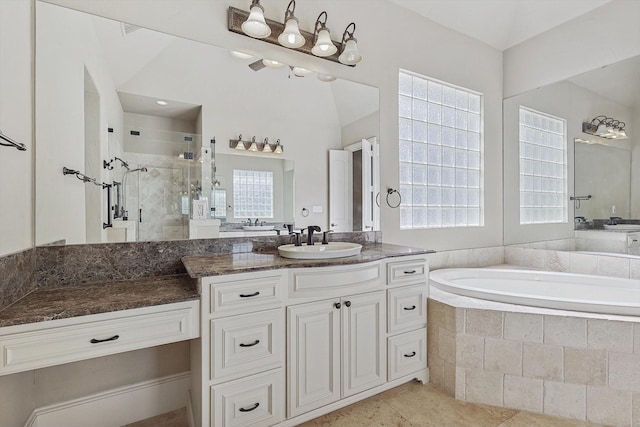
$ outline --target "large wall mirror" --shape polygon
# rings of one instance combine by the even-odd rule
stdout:
[[[312,224],[341,231],[379,230],[379,211],[375,202],[378,185],[379,89],[340,79],[297,76],[290,67],[273,68],[264,66],[260,56],[242,60],[228,50],[38,1],[36,5],[36,245],[162,240],[213,237],[193,231],[193,221],[208,221],[219,226],[217,237],[247,235],[241,226],[249,224],[282,230],[285,223],[301,228]],[[241,134],[245,151],[235,148]],[[251,150],[254,137],[257,151]]]
[[[613,222],[640,223],[640,173],[640,147],[638,147],[640,123],[640,57],[635,57],[553,84],[504,100],[505,202],[505,244],[518,244],[547,240],[576,238],[575,250],[596,250],[596,248],[580,247],[582,240],[591,238],[580,231],[607,231],[604,226],[614,217],[619,217]],[[526,185],[521,176],[523,164],[523,135],[527,129],[519,121],[523,107],[563,121],[566,155],[562,162],[567,185],[563,200],[565,207],[565,220],[555,224],[522,225],[522,191]],[[610,139],[583,132],[583,122],[590,122],[598,116],[605,116],[624,123],[628,139]],[[527,155],[537,164],[544,165],[549,159],[543,157],[545,144],[541,142],[541,150],[529,151]],[[548,189],[543,178],[535,184],[542,194]],[[545,206],[544,195],[534,201],[537,206]],[[534,132],[543,135],[545,131],[539,122],[539,129],[534,125]],[[597,251],[608,251],[606,244]],[[604,233],[593,238],[604,239]],[[611,235],[613,240],[620,240],[618,236]],[[545,171],[543,166],[536,172]]]

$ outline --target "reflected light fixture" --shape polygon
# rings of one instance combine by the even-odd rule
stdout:
[[[276,154],[282,154],[283,152],[283,147],[280,142],[280,139],[277,139],[274,150],[273,152]]]
[[[336,77],[331,75],[318,73],[318,79],[324,82],[331,82],[336,80]]]
[[[278,42],[283,46],[290,48],[298,48],[304,45],[306,41],[300,32],[298,20],[294,15],[296,5],[295,0],[291,0],[286,10],[284,19],[285,27],[283,31],[278,38]]]
[[[241,151],[245,151],[246,149],[244,144],[242,140],[242,134],[239,134],[237,142],[234,148],[237,150]]]
[[[328,18],[327,11],[321,12],[316,21],[314,28],[314,46],[311,50],[312,54],[321,57],[327,57],[336,53],[337,49],[330,37],[330,31],[326,24]]]
[[[230,52],[233,57],[240,60],[248,60],[253,58],[254,56],[247,53],[231,50]]]
[[[260,39],[268,37],[271,33],[271,29],[265,20],[264,13],[264,9],[260,4],[260,0],[252,0],[249,17],[241,24],[242,31],[249,36]]]
[[[271,145],[270,145],[268,141],[268,137],[265,137],[262,152],[267,153],[271,153],[272,151]]]
[[[310,75],[313,74],[313,71],[307,69],[302,67],[299,67],[295,66],[297,67],[292,67],[292,72],[295,76],[300,77],[305,77]]]
[[[342,51],[338,59],[340,63],[347,65],[354,65],[362,61],[362,56],[359,52],[357,45],[357,40],[354,36],[356,26],[357,25],[353,22],[348,25],[343,34],[341,45]],[[351,31],[348,30],[352,27]]]
[[[255,152],[259,150],[258,149],[256,141],[256,136],[252,137],[252,141],[250,147],[248,148],[248,152],[249,151]]]
[[[262,62],[264,65],[270,68],[278,69],[279,68],[285,67],[285,64],[274,60],[267,59],[263,59]]]
[[[583,122],[582,128],[582,132],[592,135],[607,139],[628,139],[628,136],[624,128],[625,128],[626,124],[616,119],[604,116],[597,116],[589,122]]]

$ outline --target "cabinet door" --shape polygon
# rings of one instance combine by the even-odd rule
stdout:
[[[386,381],[386,344],[385,333],[386,325],[385,292],[375,292],[343,298],[342,309],[342,349],[343,353],[342,364],[342,398],[347,397],[382,384]]]
[[[294,306],[287,308],[288,363],[288,417],[293,417],[336,401],[340,399],[340,318],[341,310],[339,300],[335,299]]]

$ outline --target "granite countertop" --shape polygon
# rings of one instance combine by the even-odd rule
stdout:
[[[197,282],[185,275],[153,277],[123,281],[80,285],[38,289],[0,311],[0,327],[54,320],[94,314],[195,300],[200,298]]]
[[[270,270],[286,268],[315,267],[347,265],[369,262],[391,257],[427,254],[435,251],[388,244],[364,244],[360,255],[341,258],[314,260],[302,260],[285,258],[278,255],[277,249],[255,252],[193,256],[182,257],[182,261],[189,275],[194,278],[263,270]]]

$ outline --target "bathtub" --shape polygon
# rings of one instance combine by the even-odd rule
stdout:
[[[608,314],[640,316],[640,280],[625,279],[590,275],[530,270],[479,268],[453,268],[431,271],[430,276],[430,285],[438,289],[458,295],[505,303],[566,310]]]

